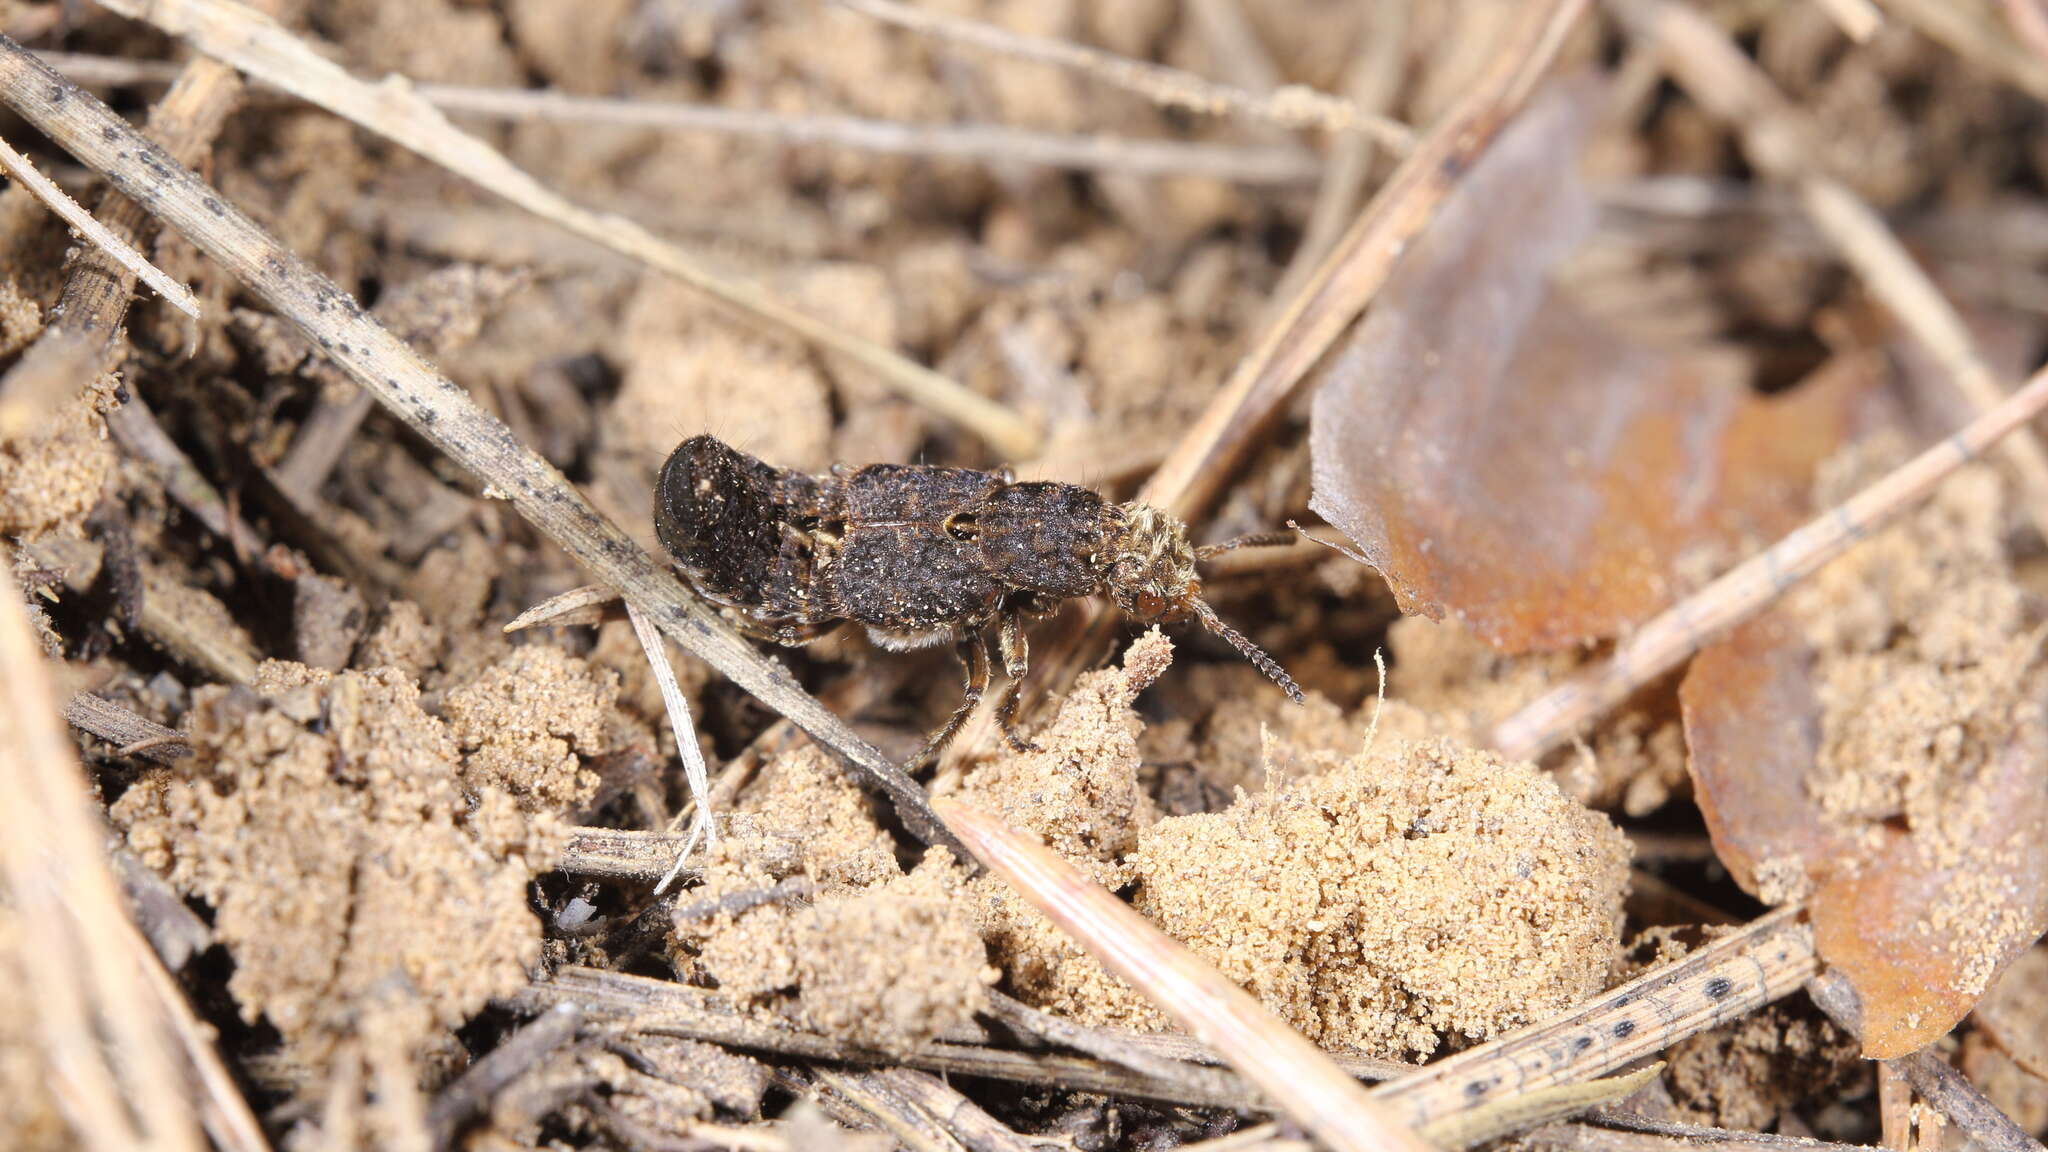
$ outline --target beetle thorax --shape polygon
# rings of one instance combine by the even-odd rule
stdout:
[[[1121,522],[1115,528],[1105,583],[1109,593],[1123,611],[1144,623],[1184,620],[1192,611],[1192,602],[1200,594],[1200,583],[1195,573],[1196,555],[1183,522],[1170,514],[1145,504],[1130,503],[1118,506]]]

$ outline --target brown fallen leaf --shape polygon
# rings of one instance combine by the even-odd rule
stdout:
[[[1747,624],[1694,659],[1680,693],[1694,789],[1718,854],[1744,889],[1771,903],[1806,900],[1821,957],[1847,974],[1864,1003],[1866,1054],[1879,1058],[1899,1057],[1932,1043],[1969,1012],[1997,974],[2048,928],[2048,724],[2041,707],[2048,674],[2040,654],[2039,605],[2027,602],[1998,545],[2002,522],[1996,475],[1978,468],[1960,488],[1943,489],[1930,508],[1844,557],[1776,611]]]
[[[1592,318],[1551,280],[1555,269],[1592,234],[1596,206],[1576,162],[1600,105],[1597,86],[1565,81],[1541,96],[1472,171],[1396,270],[1372,311],[1324,368],[1312,412],[1313,509],[1352,538],[1387,579],[1405,612],[1458,619],[1498,649],[1512,652],[1573,647],[1613,636],[1676,600],[1684,578],[1736,552],[1744,539],[1769,538],[1794,525],[1814,466],[1840,441],[1851,397],[1869,377],[1869,365],[1842,365],[1779,400],[1753,397],[1743,356],[1715,345],[1652,346]]]

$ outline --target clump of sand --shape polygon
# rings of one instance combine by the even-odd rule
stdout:
[[[406,1020],[413,1052],[448,1043],[447,1034],[488,1000],[522,985],[541,952],[540,926],[527,907],[527,885],[559,848],[560,824],[478,773],[467,773],[450,727],[421,709],[417,684],[395,669],[331,674],[290,663],[263,664],[254,689],[211,686],[196,690],[187,723],[192,755],[142,778],[113,805],[112,816],[140,858],[181,890],[204,899],[215,910],[215,931],[237,960],[229,987],[248,1019],[266,1018],[282,1033],[297,1058],[317,1068],[373,1012],[384,1025]]]
[[[1438,724],[1417,709],[1390,702],[1371,741],[1370,705],[1357,717],[1318,701],[1288,738],[1228,721],[1195,743],[1197,756],[1225,750],[1256,763],[1261,791],[1243,792],[1227,811],[1148,820],[1148,807],[1137,787],[1139,722],[1130,705],[1165,666],[1171,647],[1155,631],[1134,644],[1122,668],[1084,677],[1040,739],[1044,752],[1006,755],[967,778],[964,798],[1038,834],[1100,883],[1133,890],[1135,906],[1319,1043],[1391,1056],[1432,1053],[1448,1037],[1479,1039],[1551,1015],[1604,988],[1617,959],[1629,854],[1623,837],[1603,816],[1578,804],[1537,768],[1425,734]],[[993,877],[970,882],[991,944],[1018,995],[1043,1007],[1093,1023],[1159,1028],[1165,1020]]]
[[[1167,818],[1146,831],[1134,856],[1137,907],[1318,1042],[1391,1056],[1433,1053],[1444,1035],[1478,1040],[1561,1011],[1604,987],[1617,955],[1628,860],[1626,841],[1603,817],[1575,803],[1538,769],[1444,741],[1393,741],[1343,760],[1317,753],[1323,767],[1302,780],[1243,797],[1226,812]]]
[[[684,896],[675,926],[678,959],[742,1007],[766,1012],[859,1045],[889,1051],[907,1050],[971,1019],[987,1002],[987,990],[996,978],[968,904],[959,898],[961,872],[948,853],[935,849],[907,876],[897,864],[887,835],[874,821],[860,792],[824,754],[807,744],[771,761],[728,822],[728,833],[706,862],[703,883]],[[810,894],[802,900],[774,900],[704,916],[694,911],[713,901],[745,900],[795,876],[810,881]]]
[[[1139,829],[1153,818],[1150,800],[1138,786],[1142,724],[1132,707],[1138,695],[1164,671],[1173,656],[1171,642],[1155,627],[1132,644],[1120,668],[1098,670],[1081,676],[1049,726],[1032,737],[1039,751],[1006,751],[965,778],[962,799],[1046,840],[1092,879],[1114,890],[1126,887],[1132,874],[1122,859],[1136,844]],[[983,875],[968,883],[968,895],[986,938],[1018,996],[1049,1010],[1099,1022],[1158,1028],[1166,1021],[998,877]]]
[[[581,806],[595,793],[599,780],[596,772],[584,766],[584,759],[609,751],[611,744],[607,724],[618,702],[618,676],[546,644],[521,646],[485,668],[478,677],[447,692],[441,708],[454,737],[464,752],[464,781],[471,787],[496,787],[522,799],[523,805],[534,810],[559,811]]]

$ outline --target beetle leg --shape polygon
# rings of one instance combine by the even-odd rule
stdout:
[[[1006,673],[1009,678],[995,712],[1004,737],[1012,749],[1019,752],[1040,751],[1039,746],[1020,737],[1015,730],[1014,722],[1023,683],[1029,668],[1028,642],[1024,630],[1024,612],[1016,608],[1004,611],[999,634],[999,647]]]
[[[963,701],[941,728],[930,736],[925,745],[905,766],[906,771],[919,767],[940,753],[978,704],[985,692],[990,676],[990,661],[985,636],[980,628],[970,628],[959,638],[956,650],[964,670]]]

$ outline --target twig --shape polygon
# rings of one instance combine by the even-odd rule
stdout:
[[[147,952],[127,919],[103,852],[106,834],[52,697],[43,655],[29,625],[20,590],[11,573],[0,569],[0,796],[0,867],[9,913],[33,935],[15,953],[25,978],[23,1002],[36,1018],[33,1032],[44,1051],[48,1087],[81,1142],[103,1152],[144,1146],[200,1152],[200,1126],[177,1068],[177,1029],[146,977]]]
[[[433,370],[379,325],[346,293],[309,268],[197,176],[176,164],[97,100],[58,76],[14,42],[0,36],[0,98],[61,146],[108,178],[235,276],[429,442],[499,491],[537,528],[655,621],[663,631],[862,771],[889,795],[913,833],[942,843],[951,840],[930,812],[921,787],[803,690],[785,669],[765,658],[709,608],[687,593],[673,575],[587,502],[555,468],[477,407],[464,390]]]
[[[1989,411],[2007,396],[2006,390],[1980,353],[1964,320],[1878,215],[1843,183],[1815,167],[1815,130],[1723,30],[1691,7],[1668,0],[1611,0],[1637,34],[1655,46],[1674,78],[1700,103],[1738,128],[1747,158],[1759,169],[1795,185],[1807,216],[1901,324],[1928,351],[1963,397],[1979,412]],[[2048,451],[2030,431],[2006,441],[2001,450],[2017,474],[2027,512],[2043,539],[2048,541]]]
[[[443,112],[508,120],[580,123],[751,136],[790,146],[822,145],[878,154],[1008,163],[1145,176],[1196,176],[1247,184],[1300,184],[1315,180],[1322,166],[1313,154],[1300,149],[1232,146],[1164,139],[1050,133],[995,124],[941,124],[828,115],[803,115],[687,102],[593,97],[548,90],[420,84],[414,93]],[[168,70],[156,61],[39,51],[40,57],[79,84],[112,86],[160,82]]]
[[[1476,1047],[1375,1087],[1370,1094],[1420,1127],[1505,1096],[1520,1095],[1536,1089],[1590,1079],[1667,1048],[1683,1038],[1737,1018],[1796,990],[1819,969],[1810,932],[1794,908],[1765,915],[1741,930],[1572,1009],[1561,1017]]]
[[[1159,1055],[1127,1041],[1114,1030],[1092,1028],[1030,1006],[998,990],[990,990],[989,1015],[1018,1030],[1159,1079],[1170,1079],[1177,1073],[1180,1060]]]
[[[129,17],[144,20],[251,75],[366,128],[576,234],[672,276],[745,314],[855,363],[903,395],[968,428],[1008,458],[1023,459],[1036,453],[1040,433],[1023,416],[890,350],[840,330],[801,309],[785,304],[758,286],[713,272],[696,258],[626,218],[590,211],[552,192],[489,145],[455,127],[399,77],[377,86],[356,79],[265,16],[223,0],[103,0],[104,6]]]
[[[427,1127],[436,1148],[449,1147],[464,1124],[487,1111],[494,1097],[560,1047],[574,1039],[582,1024],[582,1012],[573,1004],[560,1004],[525,1024],[465,1070],[432,1101],[427,1114]]]
[[[948,797],[934,802],[934,808],[983,862],[1112,971],[1182,1024],[1194,1037],[1214,1049],[1328,1146],[1338,1150],[1395,1149],[1427,1150],[1430,1145],[1390,1116],[1329,1058],[1224,975],[1152,925],[1143,916],[1044,846],[982,813]]]
[[[1934,1053],[1924,1050],[1888,1062],[1904,1074],[1913,1089],[1947,1117],[1962,1132],[1990,1152],[2042,1152],[2043,1144],[2029,1135],[1984,1096],[1968,1079]],[[1864,1029],[1861,1000],[1850,981],[1835,969],[1816,974],[1806,985],[1811,1000],[1843,1030],[1860,1038]]]
[[[1428,225],[1459,179],[1520,108],[1530,84],[1546,71],[1566,33],[1587,8],[1590,0],[1547,0],[1526,5],[1518,23],[1467,95],[1434,126],[1385,183],[1299,295],[1271,325],[1138,494],[1139,499],[1189,519],[1205,509],[1264,430],[1308,378],[1309,371],[1377,293],[1408,243]],[[1033,673],[1023,693],[1028,704],[1062,693],[1106,648],[1116,617],[1104,604],[1084,601],[1073,624],[1053,634],[1033,652]],[[997,733],[993,707],[984,707],[953,742],[944,763],[955,768],[987,746]]]
[[[890,0],[837,0],[843,7],[891,24],[1009,56],[1069,68],[1096,79],[1136,93],[1162,106],[1211,115],[1236,114],[1291,127],[1361,132],[1398,155],[1415,146],[1414,132],[1405,125],[1384,117],[1364,114],[1344,100],[1300,86],[1287,86],[1268,96],[1246,92],[1178,69],[1137,60],[1066,41],[1020,35],[983,22],[943,15]]]
[[[158,763],[169,764],[191,753],[183,733],[151,721],[126,708],[88,693],[77,693],[64,704],[63,715],[69,724],[115,745],[123,755],[139,755]]]
[[[1798,582],[1859,541],[1916,507],[1941,481],[2048,407],[2048,370],[2043,370],[1995,407],[1843,503],[1827,511],[1643,625],[1617,644],[1609,658],[1568,680],[1497,724],[1487,741],[1509,759],[1535,759],[1564,744],[1638,688],[1679,665],[1718,635],[1765,607]]]
[[[194,320],[199,318],[199,304],[189,288],[159,270],[124,240],[115,235],[41,173],[22,155],[0,139],[0,167],[83,237],[153,289],[168,302]]]
[[[0,382],[0,442],[12,439],[42,425],[50,413],[98,376],[127,310],[136,275],[104,248],[83,244],[71,250],[69,276],[45,327]],[[187,65],[172,88],[152,110],[146,133],[185,163],[192,163],[208,149],[243,88],[233,70],[211,60],[196,60]],[[138,244],[146,238],[147,214],[116,192],[108,191],[97,201],[94,217],[110,234]]]

